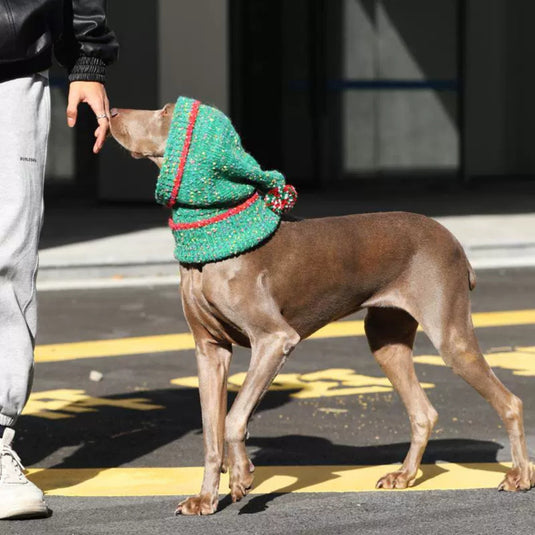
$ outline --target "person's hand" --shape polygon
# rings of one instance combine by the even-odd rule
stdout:
[[[109,127],[109,102],[104,85],[98,82],[80,81],[70,82],[68,100],[68,104],[66,113],[68,126],[73,127],[76,123],[78,105],[83,102],[89,105],[95,114],[99,125],[94,134],[96,139],[93,149],[95,154],[100,151],[104,143]]]

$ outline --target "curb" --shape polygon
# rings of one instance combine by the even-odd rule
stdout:
[[[179,286],[180,280],[178,263],[174,261],[138,264],[123,264],[47,266],[40,269],[37,281],[37,291],[45,291],[74,290],[136,287],[171,286]],[[485,246],[465,249],[472,267],[477,270],[535,268],[535,246],[517,245],[513,246],[489,248]]]

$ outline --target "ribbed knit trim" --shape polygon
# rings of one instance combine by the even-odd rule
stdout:
[[[185,97],[179,97],[176,103],[172,121],[164,154],[164,161],[157,181],[155,195],[156,201],[161,204],[169,206],[174,194],[174,203],[182,180],[180,172],[180,166],[181,160],[185,162],[182,154],[188,133],[189,122],[186,118],[192,119],[192,110],[196,100]],[[198,112],[195,112],[194,121],[196,121]],[[191,129],[191,136],[193,133],[194,123]]]
[[[191,98],[179,97],[176,103],[166,145],[163,162],[157,182],[155,196],[158,202],[172,208],[170,224],[175,240],[175,255],[179,262],[186,264],[201,264],[222,260],[251,250],[267,239],[275,232],[280,222],[280,214],[294,205],[296,195],[295,190],[286,184],[282,174],[277,171],[264,171],[253,157],[244,150],[240,139],[229,118],[218,109],[203,105]]]
[[[175,223],[171,217],[169,220],[169,226],[173,231],[187,230],[204,227],[221,221],[239,213],[246,209],[259,199],[259,195],[256,191],[252,196],[243,203],[213,217],[192,222],[182,223]]]
[[[239,210],[229,214],[219,209],[206,210],[213,213],[213,220],[207,225],[185,224],[186,228],[172,231],[175,239],[175,258],[183,264],[202,264],[221,260],[241,254],[252,249],[264,241],[275,232],[280,222],[280,217],[269,209],[260,195],[255,194],[252,198],[241,205]],[[183,206],[173,209],[171,225],[175,226],[187,221],[191,221],[191,215],[200,212],[194,208],[188,208]]]
[[[0,425],[6,427],[12,427],[16,420],[16,418],[12,417],[2,414],[0,414]]]
[[[182,178],[186,164],[194,127],[199,110],[200,102],[195,100],[192,105],[191,111],[189,116],[185,139],[182,149],[178,168],[171,196],[167,204],[168,207],[172,207],[176,200],[181,183]]]
[[[103,83],[105,83],[106,65],[102,59],[96,57],[84,56],[80,56],[75,63],[69,74],[69,81],[93,81]]]

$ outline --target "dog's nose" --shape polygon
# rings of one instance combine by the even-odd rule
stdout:
[[[114,117],[119,114],[119,112],[117,108],[112,108],[110,111],[111,118],[112,117]]]

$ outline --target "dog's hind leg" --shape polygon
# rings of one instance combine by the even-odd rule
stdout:
[[[202,486],[199,495],[187,498],[178,505],[176,514],[195,515],[211,514],[215,512],[218,504],[220,475],[223,464],[224,450],[224,427],[227,404],[227,379],[231,356],[231,347],[220,345],[210,340],[196,340],[196,356],[198,368],[199,388],[202,416],[204,447],[204,476]]]
[[[524,433],[522,401],[510,392],[495,375],[482,354],[475,335],[470,313],[469,297],[462,292],[452,292],[453,298],[440,306],[430,307],[418,320],[448,366],[483,396],[496,411],[503,422],[507,431],[511,447],[513,466],[499,486],[499,490],[515,491],[528,490],[535,485],[535,475],[528,456]]]
[[[282,317],[276,318],[272,317],[265,317],[265,323],[261,321],[264,326],[251,336],[252,357],[246,378],[227,416],[225,424],[225,439],[227,443],[231,497],[234,502],[239,501],[249,490],[253,481],[253,467],[246,453],[245,442],[248,420],[284,363],[287,357],[300,340],[299,335],[286,323]]]
[[[406,408],[409,417],[411,428],[411,442],[409,450],[400,469],[394,472],[387,474],[378,481],[377,488],[406,488],[414,483],[420,463],[432,429],[437,419],[437,413],[429,401],[416,376],[412,356],[412,348],[418,323],[407,313],[400,309],[386,308],[370,308],[365,319],[365,329],[370,347],[377,361],[400,396]]]

